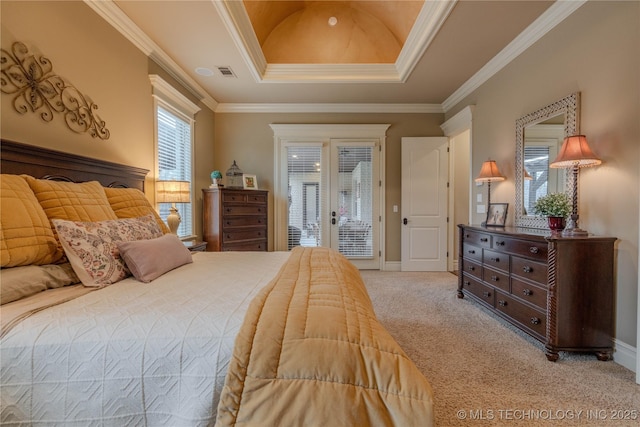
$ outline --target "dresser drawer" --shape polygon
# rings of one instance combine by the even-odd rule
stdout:
[[[226,205],[223,210],[225,216],[234,215],[265,215],[267,211],[266,206],[258,205],[253,206],[251,205],[241,205],[237,206],[233,205]]]
[[[516,296],[530,303],[539,307],[544,310],[546,310],[547,304],[547,291],[541,287],[522,281],[514,277],[511,281],[511,291],[512,295]]]
[[[462,281],[463,289],[466,291],[471,293],[477,297],[484,302],[492,307],[494,306],[494,299],[495,293],[494,289],[490,287],[485,285],[471,276],[465,274]]]
[[[222,200],[224,203],[235,202],[243,203],[247,201],[247,195],[245,192],[235,191],[228,191],[228,190],[223,193],[222,194]]]
[[[507,254],[489,250],[485,249],[483,253],[483,260],[484,264],[490,266],[495,269],[501,270],[508,274],[509,270],[509,255]]]
[[[541,261],[546,261],[548,253],[548,244],[545,242],[536,242],[500,236],[497,235],[493,237],[492,248]]]
[[[267,251],[267,244],[266,239],[262,241],[245,242],[233,243],[226,243],[222,245],[222,251]]]
[[[497,271],[490,268],[483,267],[483,278],[484,282],[492,286],[494,286],[509,292],[509,278],[508,274]]]
[[[503,313],[520,324],[525,329],[540,337],[544,337],[546,333],[546,314],[539,310],[518,301],[514,298],[501,292],[497,292],[495,299],[495,306],[498,311]]]
[[[229,228],[239,227],[254,226],[266,226],[267,222],[266,216],[245,216],[241,217],[239,216],[237,217],[225,217],[223,221],[223,230],[227,230]]]
[[[476,261],[481,262],[482,260],[482,253],[483,249],[479,247],[464,243],[463,248],[463,256],[468,259],[472,259]]]
[[[223,234],[223,243],[227,243],[242,240],[251,240],[262,239],[266,238],[266,228],[256,228],[254,229],[240,229],[224,231]]]
[[[526,259],[514,256],[511,256],[511,274],[523,278],[536,282],[546,287],[548,269],[547,264]]]
[[[488,234],[474,231],[470,230],[464,230],[462,237],[464,243],[468,243],[485,248],[491,248],[491,236]]]
[[[264,204],[266,205],[267,201],[267,195],[264,193],[257,193],[253,194],[247,194],[247,203]]]
[[[482,280],[482,268],[480,264],[471,261],[463,257],[462,262],[462,271],[479,279]]]

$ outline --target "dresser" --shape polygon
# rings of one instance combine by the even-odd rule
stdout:
[[[263,190],[250,190],[223,188],[209,188],[203,190],[203,236],[207,244],[207,251],[266,251],[268,240],[268,192]]]
[[[613,351],[614,303],[614,248],[615,238],[589,236],[564,238],[548,231],[522,228],[497,228],[463,225],[459,225],[459,268],[457,297],[462,298],[467,296],[543,343],[548,361],[557,361],[560,351],[594,352],[599,360],[610,360]]]

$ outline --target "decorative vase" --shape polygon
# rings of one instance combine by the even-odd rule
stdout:
[[[563,217],[550,216],[549,218],[548,216],[548,225],[552,232],[558,232],[564,229],[565,227],[565,218]]]

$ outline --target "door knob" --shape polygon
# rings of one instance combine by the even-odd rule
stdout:
[[[406,225],[408,224],[408,220],[407,218],[403,218],[403,224]]]

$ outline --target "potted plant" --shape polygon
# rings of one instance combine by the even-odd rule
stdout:
[[[550,230],[556,231],[564,229],[565,223],[565,218],[568,217],[571,212],[571,203],[568,195],[564,193],[551,193],[537,199],[533,207],[534,213],[548,218]]]

